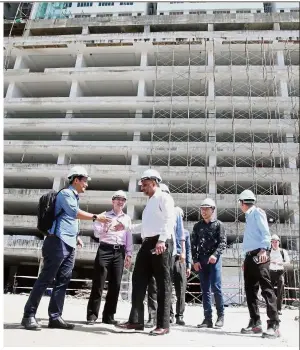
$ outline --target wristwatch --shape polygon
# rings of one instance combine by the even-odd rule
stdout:
[[[97,218],[97,215],[94,214],[92,218],[94,219],[92,219],[94,223]]]

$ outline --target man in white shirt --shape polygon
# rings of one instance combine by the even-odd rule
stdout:
[[[274,289],[277,297],[277,304],[278,314],[281,315],[282,303],[283,296],[284,290],[284,266],[290,263],[290,259],[288,255],[287,251],[279,247],[280,243],[279,237],[274,233],[271,238],[271,242],[270,265],[270,272],[271,282],[274,288],[276,285],[278,289]]]
[[[173,245],[172,234],[174,230],[174,202],[171,196],[161,191],[159,184],[162,180],[159,173],[153,169],[149,169],[143,173],[139,183],[141,190],[149,199],[142,215],[142,226],[141,235],[143,242],[136,258],[132,279],[132,306],[128,322],[116,326],[120,328],[140,330],[144,330],[144,300],[146,293],[147,287],[152,276],[155,277],[157,288],[157,322],[156,327],[149,335],[163,335],[169,333],[170,319],[171,286],[170,267],[171,256],[173,252]]]

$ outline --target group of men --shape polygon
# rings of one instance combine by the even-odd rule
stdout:
[[[213,292],[217,311],[215,327],[222,328],[224,323],[224,304],[221,279],[222,271],[222,256],[227,244],[224,224],[216,218],[214,201],[208,197],[200,205],[201,220],[194,226],[191,241],[189,232],[183,228],[183,210],[175,205],[169,189],[162,181],[160,174],[155,169],[148,169],[142,175],[139,182],[142,191],[148,198],[142,217],[142,223],[133,225],[130,218],[123,210],[127,201],[126,193],[122,191],[115,192],[112,198],[112,210],[98,215],[82,211],[79,207],[79,194],[85,192],[90,178],[84,167],[76,166],[68,174],[69,187],[58,192],[55,203],[55,219],[45,238],[42,250],[43,258],[43,267],[26,303],[21,324],[28,330],[40,330],[41,328],[35,317],[39,303],[49,284],[55,281],[48,308],[49,320],[48,328],[74,329],[74,325],[63,321],[62,314],[67,285],[70,281],[75,261],[75,248],[83,245],[79,235],[79,220],[93,220],[94,234],[99,243],[94,265],[94,273],[92,287],[87,307],[87,324],[94,324],[98,318],[105,281],[109,277],[108,289],[102,315],[102,322],[127,330],[142,330],[146,327],[155,328],[149,333],[156,336],[167,334],[170,330],[170,323],[175,322],[180,325],[184,325],[185,294],[187,282],[192,266],[199,275],[204,313],[204,319],[198,328],[213,328],[211,291]],[[276,338],[279,334],[279,322],[278,314],[281,310],[282,290],[283,286],[282,279],[283,264],[277,252],[279,237],[272,237],[272,245],[275,251],[271,250],[271,240],[265,211],[255,206],[256,198],[250,190],[246,190],[239,195],[240,206],[246,217],[246,225],[243,243],[245,257],[243,265],[246,295],[250,318],[249,326],[241,329],[241,333],[262,333],[257,294],[260,285],[267,306],[268,326],[262,337]],[[123,269],[130,268],[133,248],[132,233],[136,231],[141,233],[142,243],[136,258],[132,278],[132,304],[128,322],[118,323],[115,319]],[[148,323],[144,322],[144,301],[148,289]],[[171,300],[173,282],[177,299],[174,316]],[[277,302],[273,287],[277,283]],[[270,251],[274,259],[270,269]],[[281,257],[287,263],[288,257]]]

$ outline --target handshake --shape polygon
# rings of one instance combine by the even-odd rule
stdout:
[[[97,221],[101,222],[103,224],[107,225],[109,230],[114,231],[116,231],[125,230],[125,226],[119,221],[115,219],[112,219],[106,216],[106,212],[101,212],[103,213],[98,214],[96,220]]]

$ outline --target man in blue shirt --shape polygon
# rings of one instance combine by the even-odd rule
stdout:
[[[95,215],[79,209],[79,194],[84,193],[88,185],[89,177],[86,170],[80,166],[73,167],[68,175],[69,187],[60,191],[56,197],[55,208],[55,216],[57,216],[43,243],[42,252],[44,262],[42,269],[34,285],[24,309],[24,314],[21,324],[28,330],[41,330],[41,327],[36,320],[35,317],[40,301],[48,286],[55,280],[55,284],[51,296],[48,309],[49,319],[48,328],[73,329],[75,325],[65,322],[62,317],[63,308],[67,287],[71,277],[75,261],[75,253],[76,245],[83,246],[82,240],[78,237],[79,231],[79,220],[88,220],[99,221],[104,223],[112,221],[103,214]]]
[[[280,336],[279,331],[279,321],[275,294],[272,286],[269,267],[270,265],[270,256],[271,238],[266,215],[264,211],[254,205],[256,198],[252,191],[246,190],[240,194],[239,198],[240,208],[245,215],[246,223],[243,244],[243,250],[245,257],[243,265],[245,286],[245,290],[250,317],[250,321],[248,327],[242,328],[241,333],[248,334],[262,333],[262,329],[258,304],[257,294],[260,286],[263,293],[261,293],[265,300],[267,309],[268,321],[267,331],[263,332],[262,336],[268,338],[276,338]]]

